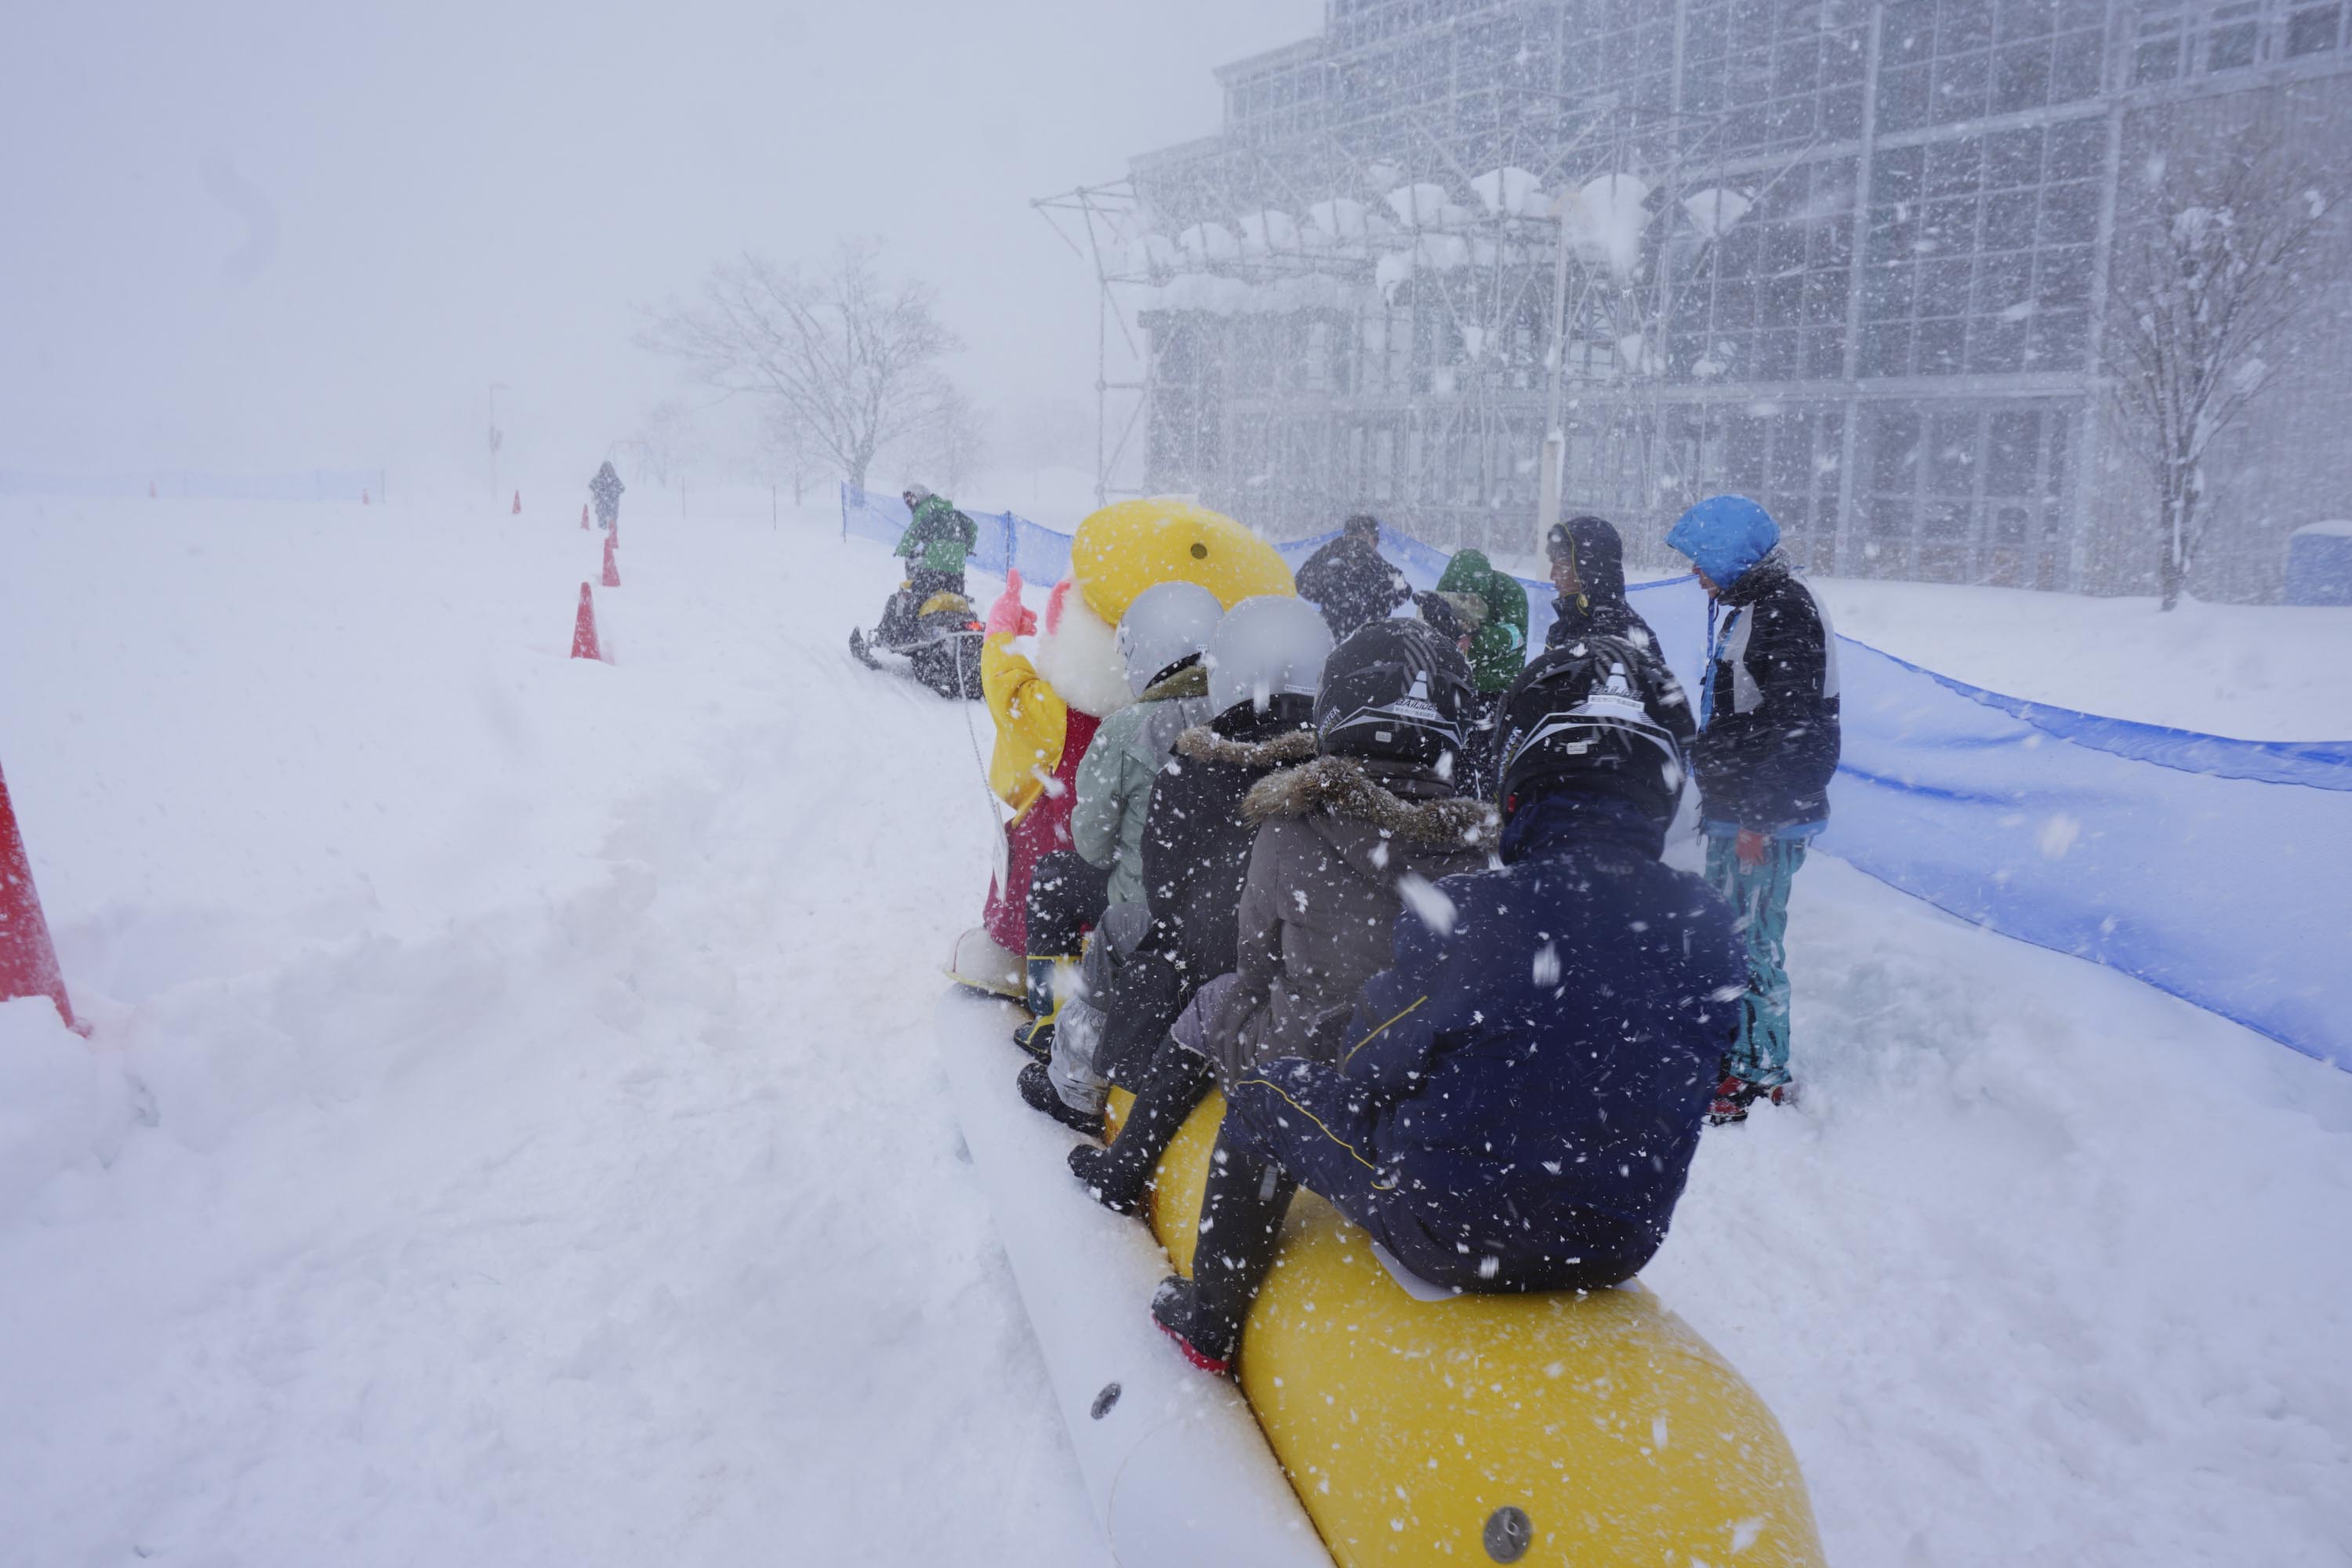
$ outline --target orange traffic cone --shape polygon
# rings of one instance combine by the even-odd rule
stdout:
[[[521,510],[519,489],[514,492],[511,511],[513,515],[520,515]]]
[[[0,1001],[37,994],[50,997],[67,1026],[87,1033],[73,1015],[45,918],[33,883],[29,860],[13,810],[4,777],[0,775]]]
[[[604,545],[604,554],[602,585],[608,588],[616,588],[622,584],[617,570],[614,541],[608,533]]]
[[[583,582],[581,590],[571,657],[603,661],[604,658],[598,637],[591,585]]]

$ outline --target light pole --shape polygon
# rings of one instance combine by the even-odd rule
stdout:
[[[1571,208],[1580,198],[1578,191],[1564,191],[1551,203],[1551,214],[1558,221],[1555,290],[1549,363],[1545,428],[1540,452],[1539,500],[1535,554],[1543,556],[1552,529],[1560,521],[1564,435],[1561,426],[1566,351],[1565,334],[1570,253],[1569,225]]]
[[[499,488],[498,471],[498,455],[502,444],[503,435],[498,425],[496,412],[496,394],[499,390],[510,389],[507,384],[493,382],[488,384],[488,440],[492,500],[495,507]]]

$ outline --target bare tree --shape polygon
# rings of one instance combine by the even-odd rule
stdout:
[[[830,453],[813,436],[808,426],[784,410],[772,406],[759,424],[757,465],[767,477],[782,476],[789,482],[796,507],[802,503],[808,481],[831,464]]]
[[[690,408],[679,398],[667,398],[656,405],[647,414],[636,442],[649,475],[664,489],[700,455],[700,442]]]
[[[826,268],[815,273],[754,256],[714,266],[695,305],[670,304],[642,336],[644,346],[677,358],[715,389],[769,399],[778,418],[795,427],[860,489],[878,451],[926,427],[949,388],[937,363],[961,343],[936,318],[928,287],[881,275],[877,240],[845,240]]]
[[[989,446],[987,413],[976,407],[961,389],[950,384],[938,398],[925,425],[908,444],[908,457],[929,470],[924,477],[953,495],[975,474],[985,460]]]
[[[2346,270],[2342,247],[2325,243],[2334,181],[2315,166],[2283,153],[2276,142],[2248,142],[2226,150],[2193,172],[2153,165],[2149,190],[2117,237],[2101,356],[2118,414],[2119,439],[2150,475],[2157,500],[2154,532],[2162,609],[2176,607],[2211,520],[2205,461],[2216,437],[2238,422],[2291,350],[2284,330]]]

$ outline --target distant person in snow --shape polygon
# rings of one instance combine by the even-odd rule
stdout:
[[[1411,588],[1401,573],[1379,553],[1380,522],[1373,516],[1360,513],[1345,520],[1339,537],[1320,547],[1297,571],[1296,580],[1299,596],[1318,606],[1337,640],[1342,640],[1365,625],[1387,617],[1411,596]]]
[[[1455,641],[1471,665],[1476,695],[1470,742],[1465,761],[1469,769],[1467,783],[1475,793],[1490,794],[1496,752],[1496,718],[1504,694],[1526,664],[1528,610],[1526,591],[1515,577],[1495,569],[1483,552],[1467,548],[1452,557],[1433,591],[1414,595],[1423,618]]]
[[[1780,531],[1763,506],[1743,496],[1721,495],[1701,501],[1675,521],[1666,543],[1693,561],[1693,573],[1714,604],[1708,660],[1700,692],[1700,729],[1691,750],[1706,843],[1706,878],[1730,902],[1744,924],[1749,979],[1738,1040],[1727,1058],[1709,1119],[1718,1124],[1742,1121],[1759,1098],[1780,1104],[1790,1091],[1786,921],[1790,882],[1829,816],[1828,788],[1842,750],[1839,683],[1834,635],[1826,609],[1779,547]]]
[[[616,525],[620,499],[625,488],[610,460],[605,460],[589,483],[589,487],[599,527],[608,531]]]
[[[1256,828],[1236,916],[1235,972],[1194,999],[1205,1028],[1173,1031],[1179,1044],[1197,1046],[1229,1089],[1278,1058],[1336,1065],[1346,1053],[1360,986],[1393,961],[1391,932],[1399,914],[1439,879],[1485,866],[1493,846],[1494,810],[1459,794],[1473,694],[1470,668],[1454,646],[1416,619],[1383,619],[1362,628],[1332,649],[1314,706],[1318,756],[1312,762],[1265,776],[1244,797],[1243,816]],[[1201,1215],[1221,1245],[1196,1251],[1194,1279],[1165,1281],[1151,1304],[1154,1319],[1198,1363],[1219,1371],[1230,1364],[1242,1321],[1267,1268],[1296,1183],[1257,1153],[1255,1144],[1219,1134]]]
[[[1145,825],[1158,782],[1180,734],[1211,715],[1203,653],[1225,610],[1214,593],[1189,581],[1155,584],[1136,597],[1116,628],[1118,650],[1135,701],[1104,718],[1080,761],[1070,822],[1073,847],[1040,858],[1028,895],[1026,981],[1032,1020],[1014,1038],[1039,1059],[1023,1069],[1017,1083],[1026,1103],[1076,1129],[1098,1134],[1108,1083],[1074,1057],[1053,1053],[1059,1008],[1085,952],[1088,991],[1107,989],[1110,968],[1139,942],[1148,923],[1142,866]],[[1099,929],[1105,940],[1083,942],[1089,929]]]
[[[965,565],[978,541],[976,523],[950,501],[919,484],[909,485],[902,497],[910,510],[910,523],[894,548],[894,554],[906,562],[908,576],[899,592],[889,601],[875,636],[885,647],[899,647],[914,636],[922,605],[940,593],[965,594]]]
[[[1532,665],[1507,698],[1500,866],[1448,876],[1393,921],[1393,962],[1367,980],[1339,1051],[1287,1051],[1230,1081],[1218,1155],[1244,1173],[1273,1172],[1238,1195],[1213,1172],[1200,1228],[1224,1244],[1196,1250],[1194,1285],[1163,1287],[1162,1325],[1181,1332],[1196,1365],[1228,1366],[1290,1194],[1301,1183],[1324,1196],[1407,1271],[1433,1286],[1471,1293],[1598,1289],[1629,1279],[1662,1245],[1697,1143],[1719,1055],[1732,1037],[1746,971],[1731,910],[1697,879],[1660,861],[1685,775],[1678,744],[1660,719],[1662,690],[1627,643],[1597,637]]]

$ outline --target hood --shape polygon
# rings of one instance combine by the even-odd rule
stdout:
[[[1562,525],[1570,543],[1572,560],[1580,585],[1580,608],[1589,610],[1593,605],[1624,605],[1625,594],[1622,540],[1613,525],[1598,517],[1588,515],[1575,518]]]
[[[1721,494],[1700,502],[1685,512],[1667,534],[1667,546],[1682,553],[1721,589],[1732,586],[1779,543],[1780,530],[1764,507],[1747,497]]]
[[[1175,750],[1183,758],[1265,772],[1309,761],[1316,755],[1317,742],[1312,728],[1296,726],[1278,731],[1262,739],[1246,739],[1226,736],[1206,724],[1187,729],[1177,740]]]
[[[1116,628],[1094,611],[1069,579],[1055,584],[1034,639],[1034,668],[1065,702],[1076,710],[1100,720],[1129,705],[1135,698],[1117,644]]]
[[[1723,590],[1720,600],[1723,604],[1735,606],[1751,604],[1761,597],[1777,584],[1787,579],[1793,573],[1793,564],[1781,548],[1775,546],[1744,574],[1735,586]]]
[[[1496,813],[1486,802],[1444,794],[1427,798],[1402,798],[1357,760],[1341,756],[1323,756],[1307,764],[1275,773],[1255,784],[1244,800],[1243,816],[1255,826],[1277,818],[1325,814],[1366,825],[1411,846],[1434,851],[1493,850],[1497,834]],[[1431,775],[1419,772],[1391,775],[1389,781],[1412,789],[1443,790],[1445,786]]]
[[[1144,690],[1136,700],[1155,702],[1189,699],[1206,700],[1209,694],[1207,669],[1199,662],[1200,655],[1193,655],[1191,662],[1186,662]]]
[[[1479,550],[1465,549],[1453,555],[1433,590],[1442,595],[1465,595],[1474,597],[1482,608],[1477,621],[1483,621],[1493,608],[1490,592],[1495,573],[1489,559]]]
[[[1632,850],[1654,860],[1663,857],[1666,827],[1636,803],[1608,793],[1558,788],[1538,795],[1512,813],[1500,834],[1500,856],[1507,864],[1530,858],[1556,858],[1580,850],[1610,847]]]

